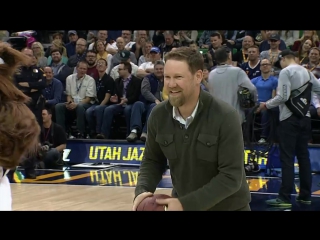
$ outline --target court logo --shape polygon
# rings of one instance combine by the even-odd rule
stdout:
[[[63,161],[68,162],[71,160],[69,159],[68,158],[71,151],[71,149],[64,149],[63,152]]]

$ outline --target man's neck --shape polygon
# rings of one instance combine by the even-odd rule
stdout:
[[[81,76],[77,75],[77,80],[83,79],[82,78],[86,75]]]
[[[273,52],[279,52],[279,48],[277,47],[273,48],[270,48],[270,51]]]
[[[99,80],[100,79],[104,76],[106,72],[104,71],[102,72],[98,72],[99,76]]]
[[[96,67],[96,63],[92,65],[87,66],[89,67],[87,68],[92,68]]]
[[[62,63],[62,60],[58,61],[60,62],[52,62],[52,65],[58,65]]]
[[[254,66],[258,63],[259,59],[254,59],[256,60],[249,60],[249,64],[252,66]]]
[[[126,79],[129,78],[130,74],[127,75],[122,77],[122,79]]]
[[[261,73],[262,78],[264,79],[268,79],[270,77],[271,73],[269,72],[267,73]]]
[[[54,79],[47,79],[46,82],[47,84],[51,84],[53,80]]]
[[[48,121],[48,122],[43,123],[43,127],[46,128],[50,128],[50,127],[52,123],[52,121]]]
[[[184,118],[182,119],[186,119],[190,116],[191,116],[194,110],[195,109],[199,99],[200,92],[200,88],[196,88],[198,89],[192,98],[189,97],[188,100],[189,100],[188,103],[184,104],[183,106],[179,107],[178,108],[180,115]]]
[[[319,61],[315,60],[317,61],[313,61],[311,60],[309,61],[310,65],[315,66],[317,66],[319,63]]]

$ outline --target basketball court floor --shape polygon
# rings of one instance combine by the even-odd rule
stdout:
[[[17,169],[11,182],[13,198],[13,210],[84,210],[88,211],[105,210],[126,211],[131,210],[134,193],[134,189],[139,171],[138,167],[127,167],[114,165],[108,166],[101,165],[94,168],[74,168],[70,167],[59,170],[37,170],[37,179],[24,179],[24,169]],[[313,196],[311,205],[302,205],[295,202],[296,193],[299,192],[299,182],[297,177],[296,182],[295,193],[292,200],[293,205],[291,209],[275,208],[269,207],[265,204],[265,200],[277,197],[277,193],[280,187],[281,179],[276,177],[264,177],[263,174],[259,176],[248,176],[247,180],[249,184],[252,195],[251,207],[253,211],[320,211],[320,175],[313,175]],[[172,186],[169,170],[163,176],[163,178],[158,187],[157,193],[162,193],[170,195]]]

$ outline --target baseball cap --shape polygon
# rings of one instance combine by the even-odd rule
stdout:
[[[77,35],[77,32],[74,30],[69,30],[68,32],[68,36],[73,35]]]
[[[2,58],[0,58],[0,64],[4,64],[4,62]]]
[[[278,40],[280,40],[280,36],[277,34],[272,34],[269,39],[272,40],[280,41]]]
[[[122,50],[124,51],[119,52],[120,56],[120,59],[125,61],[129,59],[130,58],[130,54],[131,52],[127,50]]]
[[[297,55],[296,53],[289,49],[284,49],[286,50],[281,51],[278,56],[278,60],[274,63],[274,66],[278,68],[281,68],[281,66],[280,62],[283,57],[291,55],[289,56],[293,56],[296,57]]]
[[[160,53],[160,49],[157,47],[152,47],[150,51],[151,54],[151,52]]]

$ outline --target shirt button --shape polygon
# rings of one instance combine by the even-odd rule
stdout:
[[[164,141],[164,144],[167,145],[169,143],[166,141]]]
[[[185,139],[188,139],[189,136],[187,135],[185,135]]]
[[[207,142],[206,145],[209,146],[211,145],[210,142]]]

